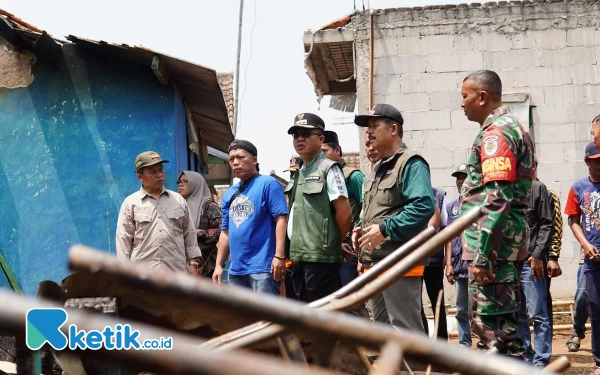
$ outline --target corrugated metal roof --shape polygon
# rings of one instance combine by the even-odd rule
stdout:
[[[104,54],[110,54],[151,67],[155,56],[166,66],[171,81],[185,103],[189,110],[193,121],[202,134],[202,138],[206,145],[225,152],[233,139],[233,136],[223,93],[219,84],[216,71],[212,69],[142,47],[115,44],[87,39],[71,35],[67,37],[69,42],[52,37],[40,29],[16,17],[10,13],[0,9],[0,32],[12,43],[20,46],[29,45],[37,55],[42,54],[56,57],[60,52],[60,45],[70,42],[79,47],[97,51]]]
[[[191,113],[194,123],[201,129],[203,139],[207,145],[222,151],[226,150],[233,139],[233,137],[223,94],[217,78],[217,74],[215,70],[142,47],[108,43],[103,41],[97,41],[70,35],[66,38],[78,47],[95,50],[101,53],[115,55],[125,59],[134,61],[150,67],[154,57],[158,56],[161,62],[165,64],[171,78]]]

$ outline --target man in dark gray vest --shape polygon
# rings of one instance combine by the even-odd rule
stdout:
[[[350,229],[351,219],[351,210],[343,174],[338,163],[326,158],[321,150],[324,140],[325,124],[319,116],[309,113],[302,113],[295,117],[294,124],[288,131],[294,138],[293,143],[295,150],[303,158],[298,170],[285,191],[290,194],[289,218],[287,230],[288,249],[288,258],[293,262],[291,275],[296,299],[311,302],[331,294],[339,288],[339,272],[342,261],[342,241]]]
[[[391,105],[378,104],[366,115],[356,116],[355,123],[360,126],[367,127],[367,135],[372,146],[379,152],[381,159],[374,167],[370,175],[365,178],[364,189],[365,193],[361,236],[357,239],[360,250],[360,260],[366,273],[375,264],[383,259],[403,244],[425,229],[435,210],[433,190],[431,185],[429,167],[426,161],[414,151],[407,148],[403,141],[403,119],[400,112]],[[421,279],[424,269],[424,264],[412,269],[403,277],[371,301],[374,319],[381,322],[389,321],[393,327],[424,331],[421,315],[422,291]]]
[[[325,139],[322,150],[327,158],[338,163],[342,169],[348,193],[348,197],[352,213],[351,226],[350,230],[354,229],[358,224],[363,201],[363,195],[362,186],[363,188],[364,175],[359,169],[348,166],[342,156],[342,149],[340,145],[337,133],[325,130]],[[351,232],[350,231],[342,243],[342,251],[345,262],[340,266],[340,285],[344,286],[358,276],[357,267],[358,260],[357,255],[352,245]]]

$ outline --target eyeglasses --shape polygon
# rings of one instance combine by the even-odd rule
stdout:
[[[292,135],[294,139],[297,139],[301,137],[305,138],[309,138],[315,135],[319,136],[322,134],[310,131],[298,131]]]
[[[178,185],[188,184],[190,182],[186,180],[177,180],[176,183]]]

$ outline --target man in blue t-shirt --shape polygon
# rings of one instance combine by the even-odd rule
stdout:
[[[251,142],[235,139],[229,147],[230,166],[235,176],[241,180],[226,191],[222,199],[222,229],[217,247],[218,251],[213,279],[214,282],[220,284],[222,280],[223,266],[229,254],[231,254],[231,262],[228,273],[228,279],[230,284],[246,287],[256,291],[280,295],[280,284],[285,272],[285,237],[287,222],[287,206],[282,187],[273,177],[260,175],[257,160],[257,149]]]
[[[592,353],[597,367],[591,374],[600,375],[600,254],[599,250],[600,246],[600,152],[593,142],[588,144],[585,150],[585,162],[589,170],[589,176],[574,183],[570,190],[565,209],[570,227],[574,235],[582,247],[585,257],[583,270],[585,275],[586,291],[588,298],[588,309],[592,330]]]

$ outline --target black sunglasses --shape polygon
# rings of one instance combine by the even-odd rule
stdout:
[[[310,131],[306,131],[304,132],[300,131],[293,134],[292,135],[294,139],[298,139],[299,137],[308,138],[309,138],[315,135],[318,136],[322,135],[321,134],[317,132]]]

